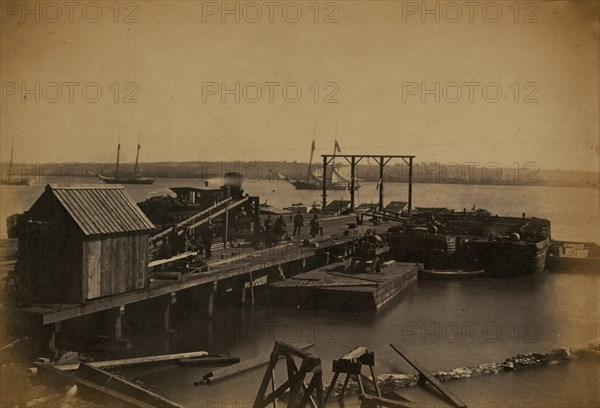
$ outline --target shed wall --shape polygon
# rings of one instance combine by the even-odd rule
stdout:
[[[122,293],[144,288],[148,275],[147,269],[148,261],[148,232],[116,236],[89,237],[83,244],[83,296],[85,300]]]

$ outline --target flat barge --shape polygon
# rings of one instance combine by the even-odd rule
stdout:
[[[566,273],[595,274],[600,274],[600,246],[594,243],[558,241],[553,241],[549,254],[548,261],[548,269],[553,272]]]
[[[380,273],[344,273],[345,263],[339,262],[311,271],[297,275],[287,280],[271,284],[271,297],[279,305],[309,309],[328,310],[345,312],[376,311],[392,300],[404,290],[417,281],[418,273],[420,266],[413,263],[392,262],[384,263]]]

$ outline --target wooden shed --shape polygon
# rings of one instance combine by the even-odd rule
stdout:
[[[45,191],[24,215],[19,225],[19,249],[17,267],[19,288],[26,298],[32,301],[51,303],[80,303],[90,299],[122,293],[144,288],[147,283],[148,247],[149,233],[154,227],[121,185],[57,185],[51,184],[46,186]]]

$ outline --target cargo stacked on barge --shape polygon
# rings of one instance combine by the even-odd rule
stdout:
[[[501,217],[480,209],[458,211],[438,208],[436,209],[417,209],[414,214],[388,230],[388,236],[393,256],[399,261],[416,261],[425,263],[425,269],[440,270],[451,268],[461,268],[469,270],[485,270],[486,275],[503,276],[510,276],[541,271],[545,269],[548,252],[551,242],[551,225],[549,220],[537,218],[515,217]]]

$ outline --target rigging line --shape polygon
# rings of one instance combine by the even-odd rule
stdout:
[[[372,207],[374,199],[375,194],[378,189],[379,189],[381,184],[383,181],[381,177],[380,177],[376,185],[372,195],[371,202],[371,207]]]
[[[119,99],[119,107],[112,124],[109,133],[109,137],[105,138],[105,143],[102,155],[106,155],[107,147],[109,140],[110,136],[112,135],[116,124],[119,119],[120,119],[123,107],[123,103]],[[127,72],[126,79],[126,83],[129,82],[131,69],[131,51],[130,46],[129,31],[126,31],[127,44],[128,62]],[[119,136],[119,144],[120,142],[120,134]]]

